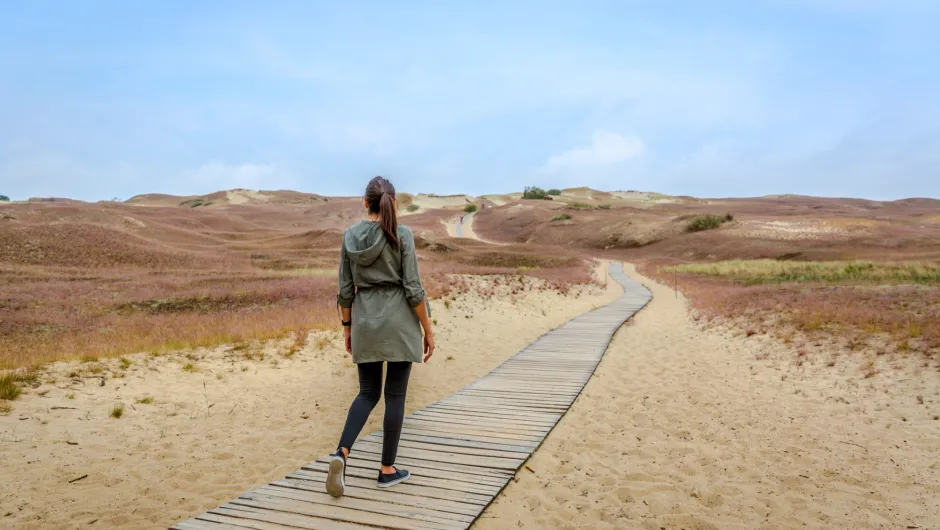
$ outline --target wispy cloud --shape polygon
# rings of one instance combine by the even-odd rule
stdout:
[[[563,170],[589,170],[620,163],[638,156],[644,152],[645,146],[642,140],[635,136],[629,135],[624,135],[602,130],[593,132],[591,145],[583,147],[578,147],[550,157],[543,167],[544,172],[552,172]]]
[[[195,169],[183,171],[176,184],[180,190],[186,190],[187,194],[196,194],[234,188],[263,189],[279,189],[288,188],[298,185],[299,181],[294,174],[279,167],[275,164],[257,164],[253,163],[229,164],[217,160],[203,165]]]

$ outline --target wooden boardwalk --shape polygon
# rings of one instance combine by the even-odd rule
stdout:
[[[397,464],[411,472],[411,480],[387,490],[375,487],[382,445],[381,431],[362,438],[354,445],[347,467],[346,496],[337,500],[324,493],[329,458],[318,459],[281,480],[253,490],[220,507],[171,527],[175,530],[259,529],[264,530],[348,530],[403,529],[456,530],[468,528],[508,483],[568,409],[592,375],[618,328],[651,300],[651,292],[624,274],[619,264],[610,265],[610,276],[624,287],[625,294],[613,303],[575,318],[538,339],[484,377],[452,395],[408,416],[404,423]]]

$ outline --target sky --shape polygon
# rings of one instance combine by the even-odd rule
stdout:
[[[733,197],[788,193],[890,200],[907,197],[940,197],[940,20],[940,2],[935,0],[559,1],[185,1],[0,1],[0,193],[18,199],[44,195],[96,201],[153,192],[195,196],[226,188],[289,189],[333,195],[359,195],[370,176],[385,175],[403,192],[484,194],[520,191],[526,185],[648,191],[705,197]]]

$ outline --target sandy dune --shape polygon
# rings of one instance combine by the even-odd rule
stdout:
[[[90,373],[90,364],[66,363],[54,364],[42,377],[43,384],[17,400],[12,414],[0,415],[0,528],[163,528],[226,502],[254,486],[277,479],[334,449],[349,405],[357,391],[356,370],[334,337],[313,334],[305,348],[288,360],[274,344],[258,350],[227,351],[223,348],[170,357],[128,356],[133,364],[122,370],[117,359],[101,362],[102,374]],[[458,297],[447,309],[441,300],[431,304],[437,323],[438,352],[429,364],[415,368],[407,403],[409,412],[450,394],[482,376],[531,341],[570,318],[617,298],[620,289],[612,284],[608,289],[589,287],[567,296],[530,289],[523,294],[484,300],[474,293]],[[380,404],[365,432],[379,429],[382,409]],[[123,403],[126,408],[120,420],[108,417],[113,406]],[[85,374],[74,378],[69,373],[80,370]],[[148,397],[154,398],[150,404],[136,402]],[[190,362],[196,372],[182,369]],[[246,360],[245,353],[252,353],[256,359]],[[106,386],[98,386],[102,375]]]
[[[940,437],[938,373],[926,370],[917,375],[901,370],[866,380],[857,368],[844,371],[826,367],[824,359],[811,359],[799,368],[792,363],[793,353],[767,339],[734,337],[722,332],[700,330],[688,317],[684,300],[667,288],[631,273],[654,291],[654,301],[620,332],[591,382],[563,420],[523,470],[473,528],[477,529],[542,528],[645,529],[937,528],[940,523]]]

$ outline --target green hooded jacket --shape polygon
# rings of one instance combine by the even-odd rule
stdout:
[[[420,323],[414,308],[422,303],[428,304],[419,276],[413,233],[408,227],[398,225],[398,236],[401,244],[398,250],[389,244],[379,222],[361,221],[345,230],[339,269],[339,293],[337,299],[340,306],[352,309],[352,354],[355,364],[381,361],[422,363],[423,343]]]

